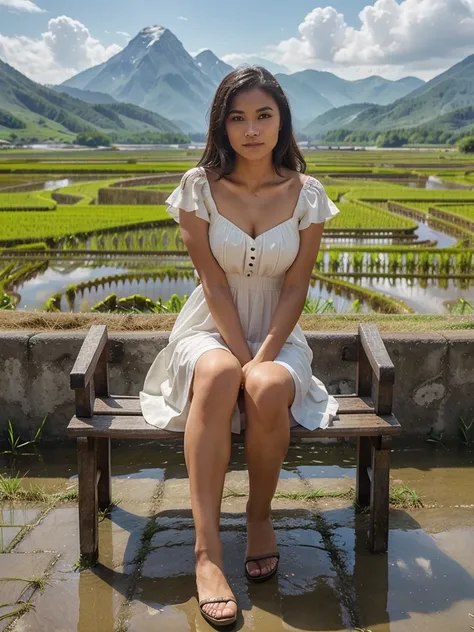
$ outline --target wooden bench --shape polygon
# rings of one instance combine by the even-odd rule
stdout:
[[[93,325],[86,336],[70,375],[70,384],[75,393],[75,413],[67,428],[67,435],[77,439],[79,484],[80,557],[89,564],[95,564],[98,557],[98,510],[107,508],[111,503],[111,439],[152,439],[161,440],[182,439],[183,433],[164,431],[146,423],[141,414],[138,397],[110,395],[108,376],[108,335],[106,326]],[[310,431],[300,426],[291,431],[291,442],[309,438],[357,438],[357,460],[356,501],[360,507],[370,507],[369,545],[372,552],[386,552],[388,544],[390,450],[393,436],[401,433],[401,426],[392,412],[392,401],[394,378],[394,368],[376,326],[371,324],[358,326],[357,347],[356,394],[335,396],[339,403],[339,413],[328,428]],[[233,440],[242,441],[242,435],[233,435]]]

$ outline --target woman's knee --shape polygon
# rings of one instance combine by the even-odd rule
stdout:
[[[258,365],[251,370],[246,379],[245,384],[245,393],[246,401],[249,399],[260,411],[264,411],[270,415],[274,415],[283,409],[287,409],[289,405],[290,391],[292,378],[284,374],[285,369],[279,366],[275,366],[274,363],[269,362]]]
[[[204,353],[199,359],[196,364],[190,390],[190,400],[196,391],[205,396],[212,396],[215,404],[219,398],[229,397],[233,392],[237,395],[242,375],[242,367],[236,357],[230,353],[224,350],[215,350]]]

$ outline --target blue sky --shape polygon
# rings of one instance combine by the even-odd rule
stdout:
[[[270,70],[282,69],[288,73],[310,68],[329,71],[345,78],[353,80],[376,74],[395,80],[408,75],[414,75],[428,80],[474,52],[474,0],[327,0],[326,4],[313,0],[240,0],[233,2],[218,0],[176,0],[165,2],[145,0],[0,0],[0,58],[39,83],[58,83],[85,69],[103,62],[126,46],[129,39],[146,26],[161,25],[170,29],[191,55],[207,47],[233,67],[243,62],[254,63],[266,62]]]
[[[220,0],[207,0],[200,2],[189,0],[158,1],[154,0],[64,0],[37,0],[36,4],[46,13],[31,13],[10,11],[5,7],[0,7],[0,30],[3,34],[13,36],[22,35],[35,38],[47,29],[49,19],[65,14],[87,26],[92,36],[109,45],[113,43],[124,44],[126,40],[115,35],[119,31],[135,34],[144,27],[157,24],[165,26],[175,33],[189,52],[203,48],[211,48],[218,56],[235,52],[247,52],[297,34],[297,26],[318,3],[313,0],[298,0],[291,2],[284,0],[240,0],[233,2],[224,2]],[[334,0],[328,3],[344,14],[349,24],[358,25],[358,13],[367,4],[367,0]]]

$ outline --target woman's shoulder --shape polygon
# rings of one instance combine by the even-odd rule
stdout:
[[[204,181],[206,177],[206,173],[203,167],[196,166],[189,169],[184,173],[181,179],[181,187],[185,188],[187,182],[189,181],[194,184],[200,181]]]

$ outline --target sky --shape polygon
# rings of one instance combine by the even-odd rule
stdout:
[[[319,3],[315,0],[241,0],[225,3],[220,0],[176,0],[164,2],[159,0],[5,0],[0,0],[0,58],[39,83],[59,83],[85,69],[103,62],[126,46],[129,40],[146,26],[161,25],[171,30],[191,55],[208,48],[233,67],[243,62],[266,64],[270,71],[295,72],[310,68],[332,72],[347,79],[353,80],[376,74],[394,80],[410,75],[428,80],[474,52],[474,0],[328,0],[329,4]]]

